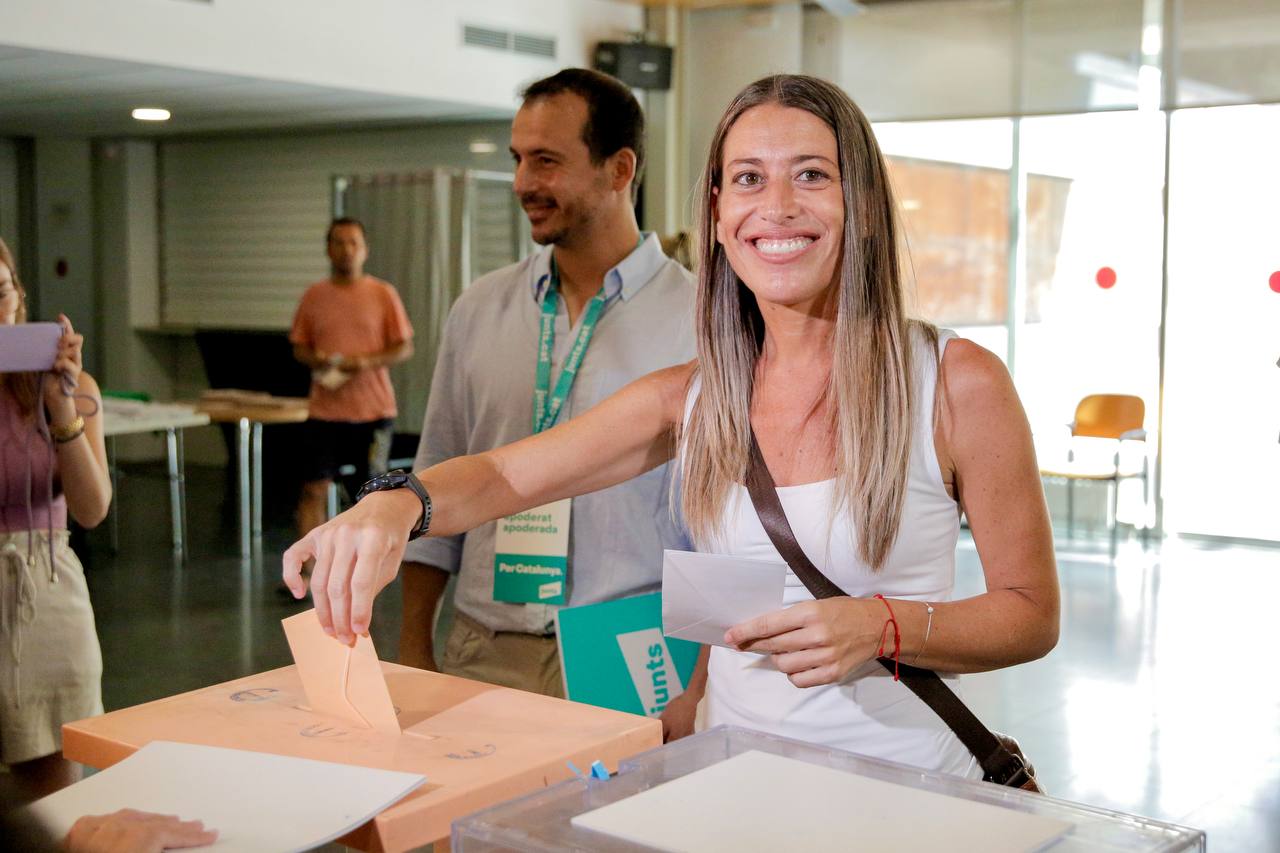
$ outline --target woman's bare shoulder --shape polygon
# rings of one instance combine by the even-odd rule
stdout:
[[[1013,389],[1012,379],[1003,361],[991,351],[968,339],[955,338],[948,343],[943,354],[940,373],[940,386],[944,402],[953,406],[964,406],[990,402],[1007,396]]]
[[[1025,413],[1008,370],[1000,358],[988,350],[969,340],[955,339],[948,344],[943,356],[938,389],[938,429],[934,434],[941,461],[945,458],[948,462],[971,455],[975,448],[986,445],[1026,444],[1030,435]]]

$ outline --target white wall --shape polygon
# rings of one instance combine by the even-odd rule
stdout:
[[[645,28],[653,39],[674,48],[671,87],[668,91],[645,91],[643,104],[646,117],[646,164],[642,187],[644,198],[644,221],[641,226],[666,236],[686,228],[688,201],[688,163],[685,155],[683,95],[687,63],[684,49],[689,13],[670,5],[661,9],[649,9]]]
[[[701,174],[716,125],[730,101],[746,85],[762,77],[776,73],[800,73],[803,69],[803,15],[800,3],[768,7],[712,9],[690,13],[683,59],[688,63],[684,95],[689,187],[693,186]]]
[[[168,324],[230,328],[287,329],[303,288],[327,274],[328,264],[323,249],[323,235],[331,216],[334,176],[375,174],[447,166],[510,172],[508,122],[456,123],[390,130],[161,142],[162,261],[164,294],[163,321]],[[472,154],[469,144],[483,140],[497,146],[491,154]]]
[[[359,90],[510,110],[517,86],[566,65],[587,65],[595,41],[619,37],[642,26],[643,10],[637,4],[602,0],[364,0],[360,4],[338,0],[222,0],[208,4],[176,0],[43,0],[6,4],[0,43],[182,68]],[[461,45],[463,24],[497,27],[558,38],[558,54],[554,61]]]
[[[100,348],[102,359],[100,382],[103,388],[146,391],[158,400],[167,400],[187,396],[177,391],[179,338],[139,330],[159,325],[159,267],[156,147],[149,140],[103,141],[95,147],[94,165],[99,299],[102,333]],[[118,439],[118,457],[129,460],[162,455],[163,446],[159,438],[152,436],[129,436]]]
[[[15,141],[10,139],[0,139],[0,239],[4,240],[14,254],[16,263],[21,264],[21,249],[18,238],[18,219],[19,215],[18,188],[19,184],[17,147]]]
[[[95,285],[94,223],[92,192],[91,142],[87,139],[37,138],[35,142],[35,244],[34,259],[29,246],[23,264],[23,276],[34,294],[40,320],[54,320],[60,312],[66,314],[76,328],[86,336],[84,355],[85,368],[92,372],[98,371],[98,308]],[[66,266],[60,273],[60,262]]]
[[[649,11],[648,30],[661,42],[676,47],[672,91],[646,93],[648,127],[648,160],[645,194],[647,225],[665,234],[693,228],[694,188],[704,168],[708,145],[721,116],[733,96],[752,81],[774,73],[797,73],[805,70],[806,17],[799,2],[768,7],[730,8],[698,10],[653,9]]]

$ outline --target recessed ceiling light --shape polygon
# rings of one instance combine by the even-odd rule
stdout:
[[[494,153],[497,149],[496,143],[485,140],[477,140],[470,143],[470,151],[475,154],[487,154]]]
[[[166,121],[170,119],[171,114],[168,110],[159,108],[138,108],[133,110],[131,114],[134,119],[142,121]]]

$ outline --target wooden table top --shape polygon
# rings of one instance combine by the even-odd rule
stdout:
[[[297,423],[307,420],[309,413],[309,406],[307,398],[280,397],[258,392],[249,392],[226,389],[208,392],[198,401],[193,404],[197,411],[207,415],[213,422],[228,423],[246,419],[264,424]]]

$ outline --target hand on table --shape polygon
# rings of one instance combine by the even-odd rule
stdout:
[[[283,555],[283,579],[295,598],[304,598],[308,585],[300,574],[306,560],[315,558],[310,578],[310,588],[318,619],[325,632],[350,646],[355,644],[356,635],[367,635],[372,613],[373,598],[397,575],[410,531],[422,515],[422,505],[417,496],[408,489],[370,493],[356,505],[313,530],[289,548]]]
[[[886,611],[882,602],[843,597],[801,602],[787,608],[765,614],[732,627],[725,633],[725,641],[741,650],[771,654],[776,667],[797,687],[809,687],[838,682],[863,663],[876,657],[886,622]],[[890,633],[887,649],[893,650],[893,639]]]
[[[217,838],[217,830],[206,830],[200,821],[182,821],[177,816],[155,814],[128,809],[124,809],[111,814],[81,817],[74,823],[62,845],[70,853],[158,853],[166,849],[199,847],[212,844]]]

